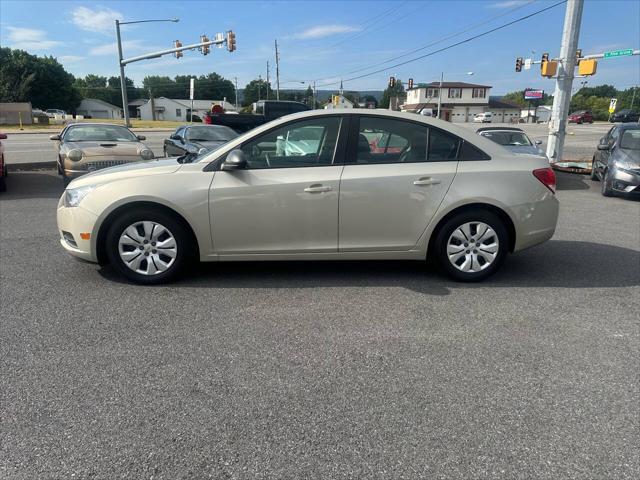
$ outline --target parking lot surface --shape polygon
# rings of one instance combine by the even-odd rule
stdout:
[[[182,281],[168,286],[140,287],[124,283],[112,270],[74,261],[59,247],[54,212],[63,187],[53,171],[10,174],[9,192],[0,195],[1,368],[0,373],[0,477],[15,479],[54,478],[236,478],[407,478],[639,478],[640,264],[640,202],[600,196],[598,185],[579,175],[559,174],[560,221],[552,241],[510,257],[499,274],[482,284],[455,284],[419,263],[390,262],[209,264],[197,267]]]

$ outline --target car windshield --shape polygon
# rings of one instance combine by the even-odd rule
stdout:
[[[489,131],[485,132],[482,132],[481,136],[484,136],[497,143],[504,146],[530,146],[531,142],[524,132],[514,131]]]
[[[620,149],[640,150],[640,129],[634,129],[632,130],[625,130],[621,138],[620,143]]]
[[[63,140],[74,142],[90,141],[105,142],[137,142],[138,138],[128,129],[124,127],[113,125],[83,125],[85,126],[70,127],[64,135]]]
[[[228,127],[222,126],[196,126],[188,128],[186,135],[187,140],[192,141],[223,141],[225,142],[237,137],[238,135],[235,131]]]

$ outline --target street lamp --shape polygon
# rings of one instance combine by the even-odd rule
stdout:
[[[140,23],[163,22],[171,22],[175,23],[179,22],[179,18],[174,18],[170,19],[158,19],[122,22],[117,19],[115,21],[117,40],[119,62],[122,98],[125,123],[127,127],[131,126],[129,117],[127,91],[125,81],[125,76],[123,59],[120,26],[123,25]]]
[[[438,96],[438,97],[437,118],[440,119],[441,105],[442,92],[442,88],[444,72],[441,72],[441,76],[439,85]],[[466,75],[472,75],[475,73],[471,71],[468,72],[466,72]]]

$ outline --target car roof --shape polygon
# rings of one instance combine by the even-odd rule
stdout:
[[[516,131],[524,133],[522,129],[514,127],[483,127],[476,130],[476,133],[479,133],[487,131]]]
[[[625,130],[630,129],[640,129],[640,124],[636,122],[627,122],[619,124],[620,128]]]

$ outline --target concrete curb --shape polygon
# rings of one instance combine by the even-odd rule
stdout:
[[[0,130],[8,135],[23,135],[46,134],[55,134],[60,133],[63,127],[57,129],[52,129],[32,130],[26,131]],[[131,130],[135,132],[173,132],[176,128],[166,127],[162,127],[154,128],[150,127],[138,128],[133,127]]]
[[[6,166],[8,172],[30,171],[41,170],[56,170],[57,166],[57,161],[47,161],[45,162],[16,163],[15,164],[7,163]]]

